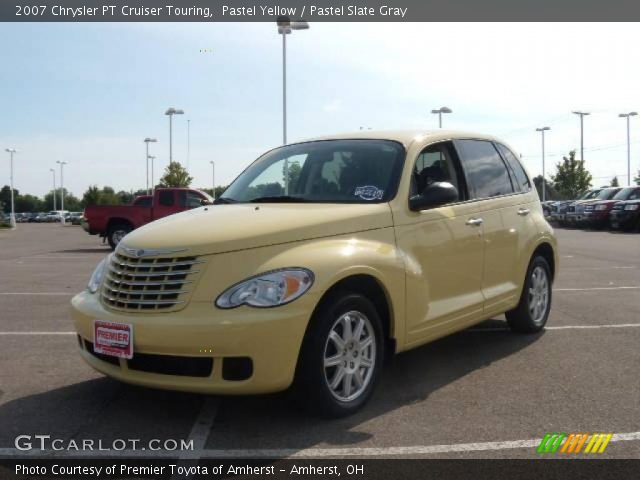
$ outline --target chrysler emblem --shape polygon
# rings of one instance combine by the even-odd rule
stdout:
[[[120,245],[119,250],[128,256],[135,258],[142,258],[158,256],[186,251],[186,249],[148,249],[130,248]]]

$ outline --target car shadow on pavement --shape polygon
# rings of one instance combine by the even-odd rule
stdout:
[[[329,420],[313,416],[303,409],[300,398],[288,392],[260,396],[220,397],[218,411],[206,448],[215,449],[303,449],[319,445],[352,446],[366,442],[373,436],[364,425],[371,421],[381,423],[383,431],[393,429],[393,423],[386,425],[385,415],[406,408],[422,408],[420,404],[440,389],[454,383],[469,374],[482,369],[529,346],[544,334],[518,335],[506,330],[504,321],[489,321],[474,329],[458,333],[397,356],[384,369],[377,390],[368,405],[354,415],[343,419]],[[119,438],[154,439],[186,439],[206,397],[202,395],[156,390],[131,386],[102,377],[32,395],[13,399],[0,406],[0,447],[13,447],[15,436],[27,434],[47,434],[57,438],[100,439],[106,443]],[[426,405],[419,417],[428,422],[429,410]],[[487,392],[487,401],[491,400],[491,392]],[[460,392],[461,402],[465,394]],[[454,406],[451,414],[456,415]]]
[[[69,253],[67,254],[76,253],[80,254],[97,253],[104,253],[106,254],[112,252],[109,246],[105,244],[105,247],[99,248],[86,248],[70,249],[66,249],[53,251],[50,253]]]

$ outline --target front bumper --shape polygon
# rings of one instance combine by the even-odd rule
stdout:
[[[193,302],[179,312],[165,313],[139,313],[117,312],[106,309],[100,302],[97,296],[84,291],[72,299],[72,318],[81,341],[79,345],[81,355],[88,364],[100,372],[124,382],[155,388],[217,394],[254,394],[280,391],[289,387],[293,380],[299,353],[306,328],[317,298],[309,292],[290,304],[274,308],[260,309],[243,306],[235,309],[221,310],[213,306],[213,302]],[[207,376],[199,377],[180,374],[153,373],[131,368],[135,364],[123,359],[111,363],[90,352],[88,342],[94,342],[93,323],[95,319],[133,325],[134,359],[136,354],[147,356],[213,359],[213,367]],[[239,358],[251,358],[252,372],[248,378],[240,380],[223,379],[225,360]]]
[[[624,229],[631,228],[637,223],[640,218],[640,210],[631,211],[629,210],[615,210],[610,213],[609,221],[610,225],[614,228],[622,228]]]
[[[610,211],[595,211],[591,211],[585,212],[584,217],[584,222],[588,225],[593,227],[597,227],[606,225],[608,221]]]

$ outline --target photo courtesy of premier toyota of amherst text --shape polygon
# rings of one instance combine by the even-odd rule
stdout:
[[[0,4],[0,93],[4,107],[0,128],[0,480],[277,478],[456,479],[636,478],[640,460],[640,170],[640,57],[638,53],[640,7],[615,0],[606,4],[573,0],[517,5],[494,0],[301,2],[43,0]]]

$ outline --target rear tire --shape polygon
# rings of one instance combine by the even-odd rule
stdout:
[[[380,317],[373,303],[361,294],[346,292],[338,292],[325,300],[313,317],[303,343],[296,379],[297,392],[303,403],[314,414],[330,418],[338,418],[353,414],[363,406],[370,399],[379,378],[384,356],[383,330]]]
[[[121,222],[122,223],[117,223],[110,226],[107,235],[107,239],[110,246],[112,250],[115,250],[118,244],[122,239],[127,234],[133,230],[132,226],[130,224]]]
[[[552,282],[551,271],[548,262],[544,257],[537,255],[532,258],[528,268],[519,304],[516,308],[506,313],[507,322],[512,331],[520,333],[536,333],[542,330],[546,324],[550,310],[552,298]]]

